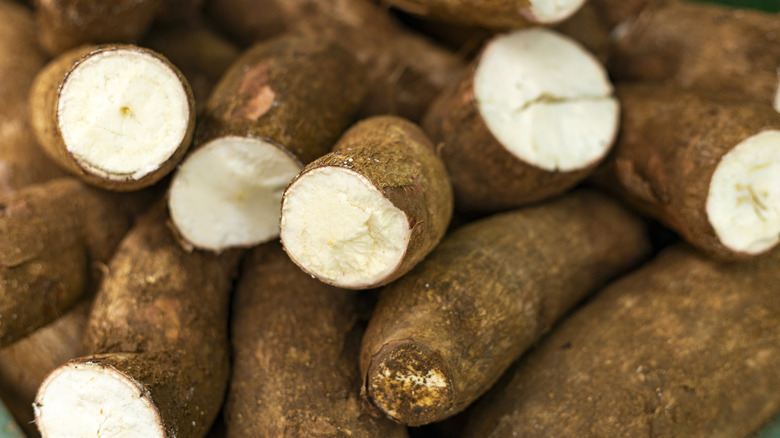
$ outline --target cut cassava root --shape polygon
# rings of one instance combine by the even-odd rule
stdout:
[[[173,222],[184,241],[195,247],[218,251],[230,247],[255,245],[278,237],[279,205],[283,190],[305,165],[328,152],[338,137],[353,119],[365,92],[362,68],[350,54],[333,44],[308,38],[287,36],[256,45],[243,54],[224,75],[212,93],[197,133],[197,148],[183,163],[174,177],[169,194],[169,207]]]
[[[316,281],[296,267],[284,253],[277,241],[258,247],[246,258],[234,299],[232,320],[233,370],[226,408],[227,436],[236,438],[255,437],[297,437],[306,436],[367,438],[380,437],[395,438],[406,437],[405,428],[383,418],[378,419],[364,414],[359,394],[360,378],[357,362],[362,324],[359,316],[360,298],[356,292],[341,290]]]
[[[715,263],[689,248],[681,246],[664,251],[658,258],[639,270],[615,282],[563,322],[507,374],[503,384],[495,388],[473,412],[473,419],[463,436],[469,438],[500,438],[520,431],[526,437],[622,436],[707,437],[748,437],[780,409],[780,338],[776,329],[780,323],[780,302],[777,298],[780,276],[778,252],[743,263]]]
[[[474,70],[444,91],[432,105],[422,125],[434,141],[441,144],[437,149],[451,175],[457,210],[497,211],[537,201],[561,193],[586,177],[607,153],[617,132],[619,108],[606,72],[598,61],[576,42],[553,31],[542,29],[527,29],[496,37],[487,44]]]
[[[621,136],[609,163],[624,197],[635,206],[658,219],[681,234],[687,241],[717,258],[728,259],[748,258],[765,252],[776,245],[780,237],[780,116],[763,103],[756,103],[686,91],[672,86],[636,85],[620,87],[618,93],[624,109]]]
[[[36,422],[43,436],[61,436],[68,433],[78,436],[100,433],[146,437],[203,437],[218,413],[226,389],[229,371],[227,327],[228,323],[229,292],[240,254],[232,250],[219,256],[196,251],[190,253],[182,249],[166,225],[167,216],[163,205],[159,205],[141,219],[124,239],[108,267],[108,274],[95,299],[86,330],[84,344],[88,355],[71,361],[52,372],[41,385],[35,403]]]
[[[394,116],[379,116],[362,121],[346,132],[334,147],[334,151],[313,162],[300,173],[284,192],[280,225],[281,239],[288,254],[301,268],[325,282],[345,288],[370,288],[391,282],[410,270],[434,248],[446,231],[452,212],[452,194],[446,170],[435,154],[433,146],[419,127],[411,122]]]
[[[514,29],[527,26],[531,23],[544,24],[553,24],[564,20],[576,12],[586,2],[582,0],[455,0],[383,0],[383,2],[393,5],[412,13],[456,23],[503,29]]]
[[[363,395],[382,412],[400,423],[419,425],[441,420],[461,411],[489,388],[516,358],[552,326],[555,321],[589,293],[611,278],[638,263],[650,250],[643,224],[611,200],[594,192],[580,191],[552,203],[493,216],[464,226],[449,235],[415,270],[384,289],[364,336],[360,359],[364,382]]]
[[[122,45],[118,46],[87,46],[65,53],[50,63],[36,77],[30,97],[33,127],[41,146],[59,165],[89,183],[106,189],[128,191],[148,186],[160,180],[177,165],[191,143],[195,119],[194,101],[189,84],[180,71],[160,54],[137,46]]]

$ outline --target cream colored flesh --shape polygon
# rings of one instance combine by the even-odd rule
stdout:
[[[708,218],[722,244],[733,251],[750,254],[757,254],[768,250],[776,245],[780,239],[780,130],[768,130],[747,138],[722,157],[711,179],[706,207]]]
[[[574,41],[551,30],[533,28],[518,31],[494,38],[485,49],[475,74],[474,91],[479,111],[486,125],[499,142],[509,151],[523,161],[547,171],[574,171],[590,166],[604,157],[614,141],[619,121],[619,105],[605,70],[599,61]]]
[[[87,362],[66,364],[57,369],[45,379],[40,388],[34,406],[37,427],[44,438],[80,438],[85,437],[108,438],[165,437],[159,414],[142,387],[128,377],[112,368]]]
[[[302,167],[294,157],[280,147],[260,139],[231,136],[214,139],[190,155],[180,167],[172,182],[169,194],[169,209],[173,223],[181,235],[195,247],[217,251],[232,247],[249,247],[268,241],[278,236],[280,205],[283,191],[294,177],[301,171]]]
[[[392,274],[404,257],[411,233],[406,214],[395,206],[366,178],[353,170],[342,167],[322,167],[306,172],[293,182],[284,194],[280,229],[282,242],[287,252],[304,270],[326,282],[345,288],[364,288],[373,286]]]
[[[60,94],[57,107],[58,125],[67,149],[87,172],[108,177],[117,176],[139,179],[157,169],[175,153],[186,137],[190,120],[189,96],[181,79],[166,63],[149,53],[132,49],[122,49],[98,52],[77,64],[65,79]]]
[[[585,0],[529,0],[530,5],[526,14],[528,19],[533,22],[545,24],[552,23],[556,23],[564,20],[572,15],[584,4]]]

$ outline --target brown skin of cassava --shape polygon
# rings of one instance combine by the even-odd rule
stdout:
[[[437,152],[444,162],[451,177],[457,210],[467,212],[494,212],[513,208],[543,200],[562,193],[588,176],[597,166],[597,161],[584,168],[572,171],[548,171],[523,161],[503,146],[490,131],[480,113],[475,99],[473,82],[476,64],[459,80],[452,82],[431,105],[421,125],[437,145]]]
[[[35,26],[31,10],[21,5],[4,0],[0,4],[0,103],[0,182],[0,198],[7,196],[24,187],[66,175],[66,173],[50,160],[37,144],[30,126],[28,100],[29,93],[34,77],[44,64],[45,58],[38,46]]]
[[[754,255],[737,252],[726,247],[721,243],[707,217],[706,204],[711,178],[722,157],[743,140],[767,129],[780,129],[780,116],[764,104],[696,93],[671,86],[647,85],[628,85],[619,87],[617,91],[622,107],[621,133],[615,148],[606,165],[605,172],[611,180],[608,186],[635,207],[659,220],[678,233],[689,242],[713,257],[726,260],[745,259]]]
[[[233,370],[226,409],[227,437],[294,437],[309,436],[341,438],[407,437],[405,428],[386,419],[377,419],[365,414],[359,397],[360,377],[357,361],[363,325],[359,319],[360,297],[356,292],[342,290],[314,280],[291,262],[278,243],[274,242],[258,247],[247,257],[234,299],[232,320]]]
[[[394,271],[374,284],[361,287],[361,289],[381,286],[397,279],[412,269],[435,247],[445,234],[452,215],[453,199],[448,176],[443,164],[434,153],[434,147],[423,131],[413,122],[394,116],[377,116],[360,122],[348,130],[333,147],[333,151],[308,165],[291,184],[313,169],[330,166],[347,168],[363,176],[395,206],[406,214],[411,233],[404,257]]]
[[[49,55],[56,56],[76,47],[86,44],[113,43],[133,43],[143,36],[150,26],[159,6],[160,0],[35,0],[35,17],[41,46]]]
[[[46,153],[60,166],[87,183],[105,189],[117,191],[134,191],[154,184],[174,169],[187,151],[192,139],[196,115],[192,91],[187,81],[180,71],[163,56],[150,50],[130,45],[108,45],[106,46],[84,46],[65,53],[54,59],[36,76],[30,95],[32,123],[36,137]],[[61,89],[71,71],[89,57],[114,50],[130,50],[148,53],[154,56],[170,67],[181,80],[189,101],[189,116],[188,129],[177,150],[155,170],[137,179],[129,175],[111,175],[101,171],[82,167],[77,158],[68,151],[59,128],[58,109]]]
[[[113,367],[136,381],[157,408],[167,435],[193,437],[204,436],[217,415],[227,387],[229,368],[227,332],[230,290],[241,252],[228,250],[219,256],[199,251],[187,252],[180,247],[166,224],[167,218],[163,205],[157,205],[138,222],[121,243],[109,265],[108,274],[96,296],[84,336],[84,348],[88,355],[74,360],[70,363],[93,362]]]
[[[96,190],[71,179],[60,179],[23,189],[0,202],[0,313],[2,320],[0,327],[0,346],[6,346],[56,319],[76,303],[98,282],[101,265],[107,263],[122,237],[132,224],[135,214],[145,207],[153,195],[149,190],[123,196]]]
[[[365,92],[364,74],[362,68],[349,53],[329,42],[294,36],[286,36],[254,46],[242,54],[224,75],[212,92],[198,130],[196,141],[199,146],[218,137],[229,136],[255,137],[268,140],[289,153],[304,165],[327,153],[339,136],[351,123]]]
[[[394,0],[381,0],[385,3],[402,9],[411,13],[444,21],[469,25],[475,25],[498,29],[516,29],[528,26],[533,23],[543,23],[532,13],[530,0]],[[566,17],[555,22],[563,21]]]
[[[32,405],[38,388],[43,380],[52,370],[71,359],[79,356],[81,343],[89,312],[90,302],[83,301],[58,319],[21,340],[0,350],[0,387],[3,394],[18,403],[7,406],[27,434],[31,436],[37,435],[37,430],[33,422],[33,414]]]
[[[780,410],[780,337],[776,328],[780,323],[780,302],[777,298],[780,260],[779,252],[746,263],[730,264],[716,263],[684,245],[665,251],[655,260],[638,271],[615,282],[565,321],[532,352],[518,363],[476,409],[464,438],[480,438],[513,436],[528,437],[618,436],[625,437],[747,437]]]
[[[582,6],[572,17],[552,28],[553,29],[579,42],[603,64],[606,64],[610,57],[613,48],[610,38],[610,29],[605,21],[600,15],[596,7],[590,1]]]
[[[207,12],[221,24],[226,32],[247,43],[278,35],[286,31],[335,42],[349,51],[365,66],[369,83],[368,95],[361,111],[361,118],[373,115],[395,114],[418,122],[430,103],[444,86],[462,69],[462,60],[456,55],[420,36],[406,30],[389,16],[386,10],[368,0],[338,0],[325,2],[317,0],[212,0],[207,5]]]
[[[613,30],[618,26],[622,24],[630,24],[634,20],[647,8],[651,8],[664,3],[671,3],[678,0],[589,0],[586,4],[591,6],[596,12],[609,31]]]
[[[162,54],[181,70],[192,88],[197,114],[202,112],[214,87],[225,72],[236,60],[241,52],[234,45],[202,23],[154,27],[141,43],[144,47],[148,47]]]
[[[697,88],[720,92],[740,93],[761,102],[772,103],[778,86],[777,68],[780,57],[780,44],[775,40],[780,33],[780,22],[776,15],[753,10],[742,10],[693,2],[670,2],[667,6],[648,7],[628,29],[624,37],[619,40],[610,67],[610,72],[619,80],[633,80],[670,82],[684,88]]]
[[[595,192],[581,191],[548,204],[496,215],[464,226],[452,233],[413,271],[382,291],[380,299],[363,339],[360,362],[364,377],[364,396],[397,421],[411,425],[419,425],[441,420],[461,411],[487,390],[514,361],[549,329],[571,307],[611,278],[639,263],[651,251],[643,224],[613,201]],[[445,384],[432,389],[419,384],[402,384],[401,378],[411,371],[420,376],[439,375]]]

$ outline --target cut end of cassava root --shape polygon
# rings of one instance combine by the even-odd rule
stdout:
[[[286,250],[293,260],[312,274],[327,282],[343,287],[354,288],[368,287],[378,283],[394,272],[403,259],[411,234],[408,218],[404,212],[398,208],[364,176],[346,167],[327,166],[313,169],[303,174],[287,189],[282,206],[281,235]]]
[[[81,60],[69,73],[62,86],[57,108],[58,127],[67,149],[87,172],[106,177],[139,179],[157,170],[178,150],[188,135],[190,120],[190,97],[180,75],[158,57],[140,49],[125,48],[121,49],[97,51]]]
[[[269,240],[279,235],[279,207],[284,189],[302,169],[302,164],[283,148],[265,140],[254,138],[228,136],[214,139],[197,150],[183,163],[173,180],[169,194],[169,207],[172,220],[182,237],[196,247],[217,251],[230,247],[252,246]]]
[[[452,400],[452,386],[450,378],[440,355],[433,350],[419,343],[411,341],[402,342],[385,345],[372,361],[372,367],[369,371],[370,379],[367,383],[368,396],[379,409],[392,418],[412,426],[426,424],[436,419],[443,412],[450,408]],[[401,398],[398,394],[405,394]]]
[[[596,58],[571,39],[549,30],[534,28],[514,32],[494,39],[485,49],[475,73],[474,92],[478,108],[489,130],[504,147],[523,161],[548,171],[571,171],[586,168],[602,158],[612,145],[618,126],[619,106],[605,70]]]
[[[546,24],[551,23],[556,23],[564,20],[574,14],[585,2],[585,0],[529,0],[530,4],[525,14],[529,20],[533,22]]]
[[[768,130],[752,136],[741,142],[722,158],[711,179],[707,203],[707,216],[721,243],[733,251],[750,254],[756,254],[766,251],[776,245],[780,239],[780,130]]]
[[[162,437],[166,436],[159,414],[148,397],[148,393],[129,377],[111,367],[91,362],[72,362],[60,367],[46,378],[40,387],[34,407],[37,425],[43,437],[52,436],[117,436]]]

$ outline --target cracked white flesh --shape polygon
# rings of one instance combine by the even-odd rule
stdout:
[[[187,133],[189,121],[189,106],[188,95],[179,77],[169,66],[151,54],[136,50],[125,49],[97,53],[78,64],[70,73],[63,84],[58,104],[58,125],[67,149],[85,170],[94,174],[111,176],[116,175],[139,179],[157,169],[179,148]]]
[[[182,164],[173,179],[169,193],[169,208],[172,220],[180,234],[195,247],[217,251],[232,247],[247,247],[268,241],[278,236],[281,198],[284,190],[293,178],[301,171],[302,167],[292,155],[275,145],[260,139],[231,136],[214,139],[190,155]]]
[[[569,17],[575,13],[585,2],[585,0],[529,0],[530,5],[526,14],[528,19],[534,22],[546,24],[549,23],[556,23]]]
[[[71,363],[60,367],[47,377],[40,387],[34,407],[37,426],[43,437],[72,438],[93,437],[131,438],[138,437],[165,437],[158,412],[141,388],[125,375],[111,368],[89,363]]]
[[[534,28],[515,32],[494,38],[483,53],[474,77],[474,93],[478,108],[486,125],[499,142],[510,152],[525,162],[548,171],[573,171],[587,167],[604,157],[613,143],[619,121],[619,105],[605,70],[599,61],[573,40],[546,29]]]
[[[341,287],[352,288],[371,287],[391,274],[401,262],[406,251],[411,232],[406,214],[391,203],[378,189],[359,173],[343,167],[320,167],[307,172],[290,185],[285,193],[282,205],[281,238],[287,252],[303,269],[325,281]]]
[[[706,206],[708,218],[722,244],[732,250],[749,254],[758,254],[775,246],[780,238],[780,130],[768,130],[752,136],[744,140],[722,157],[711,179]]]

